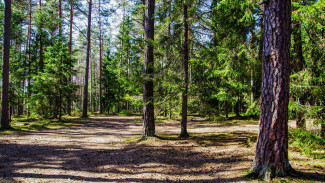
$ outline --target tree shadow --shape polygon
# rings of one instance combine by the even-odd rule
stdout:
[[[197,145],[204,146],[227,146],[227,144],[236,144],[240,146],[250,146],[249,142],[255,142],[257,138],[257,134],[253,133],[248,133],[236,132],[234,133],[206,133],[198,134],[192,133],[189,138],[183,138],[178,136],[178,134],[173,134],[157,135],[156,137],[161,140],[172,141],[184,141],[189,140],[196,143]]]
[[[314,173],[309,173],[298,171],[296,171],[289,176],[291,177],[299,180],[312,181],[319,181],[324,182],[325,180],[325,174],[321,174],[316,172]]]
[[[132,145],[119,149],[85,149],[74,146],[48,146],[32,145],[10,144],[0,144],[0,158],[1,162],[5,162],[0,169],[0,177],[13,179],[18,178],[64,179],[81,180],[95,182],[127,181],[138,182],[174,182],[173,180],[151,179],[133,178],[132,175],[137,175],[149,173],[154,174],[160,174],[164,176],[178,176],[183,178],[182,182],[210,182],[231,181],[226,179],[214,180],[211,176],[219,172],[230,171],[234,171],[227,168],[232,164],[250,160],[243,156],[234,156],[226,154],[216,154],[215,156],[207,155],[201,152],[196,152],[185,146],[178,147],[168,146],[159,147],[142,145]],[[53,170],[81,172],[87,172],[93,174],[117,174],[127,176],[131,178],[116,179],[102,178],[72,174],[68,175],[53,174]],[[210,176],[212,180],[197,180],[195,181],[187,180],[187,175],[198,176]],[[219,168],[209,169],[204,168],[206,164],[220,164]],[[35,172],[21,172],[28,169],[40,169],[49,173]],[[245,178],[239,176],[232,181],[246,180]]]
[[[166,143],[157,147],[153,144],[143,143],[133,144],[116,147],[106,146],[107,147],[92,146],[84,147],[80,144],[72,145],[40,145],[30,141],[26,144],[21,144],[14,141],[0,141],[0,183],[1,181],[1,176],[4,180],[15,181],[15,178],[30,178],[46,180],[52,179],[97,182],[200,182],[233,182],[250,181],[250,179],[241,176],[237,172],[243,172],[247,169],[246,165],[251,165],[252,160],[242,151],[230,152],[232,151],[222,151],[225,147],[233,145],[244,148],[248,145],[248,140],[252,141],[256,141],[256,133],[250,133],[237,132],[233,133],[220,133],[192,134],[189,139],[179,138],[177,134],[156,136],[158,139],[164,141],[176,141],[178,145],[169,145]],[[109,118],[95,119],[86,124],[81,125],[84,132],[76,132],[78,127],[69,127],[69,131],[65,132],[61,130],[53,130],[26,132],[25,135],[29,134],[34,135],[41,134],[45,136],[52,135],[54,137],[68,134],[69,138],[69,143],[72,144],[74,139],[81,139],[87,137],[94,137],[104,135],[116,136],[119,129],[126,131],[130,125],[141,128],[138,123],[134,124],[137,118],[121,118],[107,117]],[[324,174],[302,173],[296,177],[303,180],[324,180]],[[200,147],[214,148],[221,151],[207,153],[201,150]],[[227,173],[237,173],[234,177],[228,178],[226,176],[218,177],[218,174]],[[156,175],[150,177],[140,176],[147,174]],[[245,167],[238,167],[237,164],[245,164]],[[94,131],[95,128],[101,128],[101,131]],[[195,180],[191,179],[190,176],[195,176]],[[136,133],[133,132],[127,135],[133,135]],[[111,128],[118,131],[110,131]],[[144,178],[138,178],[137,176],[146,177]],[[20,138],[24,136],[20,134]]]

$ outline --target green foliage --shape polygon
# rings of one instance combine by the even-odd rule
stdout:
[[[203,1],[199,0],[173,1],[156,2],[154,53],[155,61],[154,68],[154,101],[156,115],[176,117],[181,113],[181,93],[184,89],[182,60],[184,56],[183,49],[184,35],[183,22],[183,9],[184,1],[188,6],[188,21],[190,29],[189,40],[190,51],[188,108],[189,112],[213,118],[234,112],[251,116],[258,116],[260,111],[258,102],[261,92],[263,37],[262,6],[258,0],[219,0]],[[82,71],[75,78],[76,72],[70,69],[76,66],[76,60],[72,59],[67,51],[67,41],[58,34],[58,23],[63,23],[63,29],[67,28],[67,16],[60,20],[58,13],[58,2],[54,0],[43,1],[41,8],[36,0],[32,5],[32,26],[29,34],[29,2],[18,0],[12,2],[12,40],[10,64],[10,106],[15,107],[15,111],[25,110],[25,114],[49,118],[62,115],[67,112],[67,104],[76,99],[76,82],[82,84]],[[144,6],[142,0],[119,2],[125,12],[121,18],[116,37],[107,34],[105,21],[110,19],[106,17],[102,25],[102,34],[103,42],[107,42],[103,47],[107,52],[102,68],[102,78],[103,94],[100,100],[98,96],[99,89],[98,76],[98,47],[96,41],[92,41],[92,72],[91,88],[93,109],[97,109],[98,101],[102,101],[103,107],[106,111],[115,112],[125,110],[129,113],[142,111],[142,83],[147,77],[142,72],[144,42],[143,19]],[[319,121],[324,121],[325,90],[324,73],[325,68],[324,41],[325,4],[324,0],[318,0],[298,1],[293,1],[292,22],[297,25],[292,27],[292,41],[291,56],[293,61],[291,74],[289,116],[293,120],[298,112],[303,112],[304,116],[315,118]],[[80,55],[72,54],[72,58],[78,58],[79,68],[83,70],[85,40],[83,36],[85,30],[76,20],[74,28],[79,28],[79,39],[72,42],[80,48]],[[77,1],[63,2],[63,11],[68,11],[71,2],[74,6],[75,20],[87,13],[83,4]],[[296,57],[300,56],[294,46],[301,46],[302,52],[302,67],[297,67]],[[113,10],[106,10],[106,5],[102,7],[101,15],[107,17]],[[92,35],[97,39],[98,32],[97,27],[93,26]],[[4,22],[0,22],[0,33],[1,35]],[[0,1],[0,10],[3,10],[3,2]],[[3,18],[3,11],[0,11],[0,18]],[[64,29],[63,37],[69,31]],[[77,111],[81,102],[77,102]],[[82,94],[81,89],[78,94]]]
[[[102,99],[104,108],[108,113],[110,109],[110,108],[115,107],[113,106],[117,104],[120,99],[119,87],[120,87],[119,81],[117,77],[116,64],[111,58],[110,52],[108,51],[104,60],[103,69],[102,67],[103,75],[102,79],[103,87],[104,91]]]
[[[49,47],[45,54],[45,65],[44,72],[40,72],[34,76],[33,89],[33,94],[29,102],[31,107],[31,111],[47,118],[60,118],[64,112],[64,108],[68,105],[68,100],[73,100],[75,97],[75,92],[77,88],[75,84],[70,81],[70,77],[71,77],[76,73],[72,68],[74,64],[75,60],[71,59],[70,54],[67,50],[67,45],[63,45],[61,39],[58,39],[54,45]]]
[[[58,128],[74,124],[75,123],[81,123],[81,121],[79,120],[72,120],[68,119],[62,120],[54,120],[35,118],[13,118],[11,122],[11,124],[13,129],[8,130],[0,132],[0,136],[2,134],[9,134],[19,132],[34,130],[41,130],[51,128]]]
[[[324,153],[325,145],[325,139],[310,132],[305,131],[301,129],[296,129],[290,133],[290,140],[292,144],[293,145],[298,148],[302,150],[306,155],[316,158],[319,158],[324,159],[325,157],[325,151]]]
[[[260,103],[257,101],[255,101],[251,104],[250,104],[245,114],[247,116],[252,116],[256,117],[260,116]]]

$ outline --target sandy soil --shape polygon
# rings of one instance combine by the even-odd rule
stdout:
[[[192,134],[190,139],[179,139],[176,134],[179,133],[180,125],[178,121],[170,121],[157,123],[156,130],[158,138],[153,138],[140,142],[129,140],[141,135],[142,126],[140,117],[95,117],[89,119],[88,123],[75,125],[63,128],[27,132],[0,136],[0,182],[55,182],[59,183],[82,182],[213,182],[255,182],[259,180],[252,180],[242,177],[247,169],[251,166],[254,155],[254,144],[258,130],[258,124],[237,124],[229,125],[204,123],[199,119],[190,119],[188,131]],[[311,180],[325,181],[325,166],[320,163],[318,167],[308,164],[312,159],[303,156],[298,152],[292,152],[292,167],[304,174],[303,182]]]

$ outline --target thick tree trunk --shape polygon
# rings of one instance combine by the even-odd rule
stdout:
[[[259,177],[269,178],[288,175],[292,169],[289,163],[288,154],[288,114],[289,92],[289,74],[290,52],[291,6],[291,0],[270,0],[268,1],[264,1],[264,23],[265,27],[264,36],[263,67],[263,77],[261,103],[261,113],[259,126],[259,134],[256,149],[256,154],[252,169],[252,173]]]
[[[184,0],[183,10],[184,26],[184,56],[183,60],[184,78],[184,90],[182,94],[182,113],[181,128],[181,132],[180,137],[189,137],[189,135],[187,131],[187,113],[188,93],[188,63],[189,57],[188,38],[188,28],[189,30],[188,23],[188,6],[186,2],[186,0]]]
[[[87,36],[87,50],[86,63],[85,76],[85,80],[83,96],[83,110],[82,117],[87,118],[88,116],[87,112],[88,102],[88,87],[89,73],[89,69],[90,53],[91,35],[91,18],[92,4],[92,0],[90,0],[89,3],[88,23]]]
[[[9,129],[10,127],[9,112],[9,68],[10,48],[10,39],[11,11],[11,0],[5,0],[4,2],[5,4],[4,11],[4,26],[3,39],[3,43],[2,74],[2,81],[1,100],[1,129]]]
[[[154,57],[153,53],[154,49],[153,43],[154,39],[154,18],[155,4],[155,0],[146,0],[145,7],[146,7],[145,12],[144,30],[145,36],[144,62],[143,71],[144,75],[143,92],[143,137],[150,136],[155,136],[154,109],[154,105],[153,90],[154,88],[153,83],[154,61]]]

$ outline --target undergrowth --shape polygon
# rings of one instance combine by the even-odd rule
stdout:
[[[307,131],[301,129],[297,129],[293,131],[291,131],[290,136],[290,140],[293,146],[300,149],[300,150],[304,152],[307,156],[319,159],[325,159],[325,150],[324,152],[325,146],[325,139],[319,136]]]

